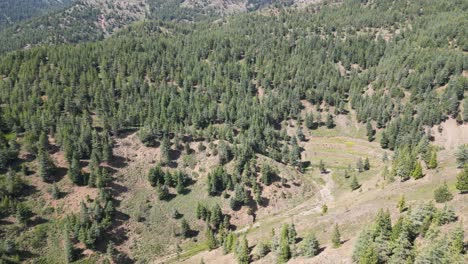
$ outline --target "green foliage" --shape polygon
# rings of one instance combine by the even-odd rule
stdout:
[[[462,171],[457,174],[457,178],[456,187],[461,193],[465,193],[468,192],[468,164],[465,164],[464,168]]]
[[[455,155],[457,163],[458,168],[462,168],[466,165],[464,164],[468,164],[468,144],[464,144],[466,145],[462,145],[458,146],[457,151],[456,149]],[[467,101],[468,103],[468,100],[464,100]]]
[[[184,219],[186,218],[182,219],[181,224],[181,235],[186,238],[189,236],[190,230],[191,230],[189,225],[186,219]]]
[[[422,178],[423,176],[422,167],[420,162],[417,162],[415,165],[413,170],[411,174],[412,177],[417,180],[418,179]]]
[[[404,196],[401,196],[399,201],[398,202],[397,207],[400,213],[401,213],[407,209],[405,198]]]
[[[237,260],[239,264],[247,264],[250,262],[249,257],[249,247],[248,242],[245,236],[245,234],[239,242],[238,248],[236,253],[237,257]]]
[[[433,169],[437,168],[438,163],[437,160],[437,153],[434,149],[431,154],[430,160],[429,161],[427,165],[428,169]]]
[[[350,185],[352,191],[353,189],[353,191],[359,189],[361,185],[359,183],[355,175],[353,175]]]
[[[434,190],[434,198],[437,203],[443,203],[449,201],[453,199],[453,195],[452,194],[449,190],[446,182],[444,182],[444,184],[438,187]]]
[[[316,256],[319,252],[320,247],[319,243],[317,239],[313,233],[309,233],[304,239],[304,241],[302,245],[302,252],[304,256],[308,257],[312,257]]]
[[[332,234],[331,241],[334,248],[337,248],[341,246],[341,235],[339,229],[338,224],[335,224],[333,229]]]
[[[209,227],[207,227],[205,233],[206,241],[207,245],[210,250],[216,249],[218,246],[218,244],[213,232]]]

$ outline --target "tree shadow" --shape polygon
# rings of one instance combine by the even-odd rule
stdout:
[[[61,181],[64,178],[68,171],[67,169],[62,167],[57,167],[59,168],[55,168],[54,171],[53,175],[51,175],[46,182],[48,183],[52,183]]]
[[[43,218],[40,216],[36,215],[34,218],[34,219],[28,221],[28,227],[34,227],[41,224],[46,224],[44,223],[50,222],[48,220]]]
[[[129,189],[125,186],[115,181],[109,181],[111,182],[107,183],[107,187],[110,189],[110,194],[111,192],[112,197],[116,197],[123,193],[126,193],[128,190]]]
[[[110,161],[107,163],[111,166],[115,168],[123,168],[127,166],[127,159],[124,159],[126,158],[120,156],[114,155]]]
[[[197,237],[199,233],[199,231],[190,229],[190,230],[187,231],[186,238],[190,238]]]

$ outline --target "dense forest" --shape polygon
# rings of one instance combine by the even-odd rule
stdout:
[[[437,169],[437,150],[431,128],[453,118],[459,125],[468,124],[468,66],[467,1],[442,1],[364,1],[352,0],[337,4],[312,5],[303,9],[286,8],[292,3],[282,2],[273,10],[219,18],[215,13],[182,8],[177,1],[149,1],[148,20],[128,25],[105,39],[105,33],[94,25],[100,10],[84,5],[76,7],[65,17],[63,11],[35,18],[0,32],[2,42],[0,62],[0,217],[15,216],[22,228],[27,228],[33,210],[27,206],[28,187],[27,176],[36,172],[50,188],[52,196],[59,200],[62,194],[57,186],[59,170],[51,159],[53,151],[62,151],[68,166],[66,174],[73,184],[99,190],[98,199],[80,202],[80,213],[68,215],[56,223],[63,234],[56,230],[42,230],[52,236],[63,236],[67,261],[78,260],[73,244],[78,243],[111,255],[115,250],[110,242],[103,247],[100,237],[111,233],[117,211],[112,189],[112,172],[106,164],[113,161],[114,138],[135,130],[144,146],[160,149],[162,159],[145,175],[161,201],[170,200],[172,188],[182,196],[193,180],[181,170],[171,170],[171,150],[175,148],[190,154],[190,143],[203,141],[218,142],[219,167],[206,174],[207,196],[226,198],[229,191],[231,209],[262,203],[262,188],[280,180],[274,167],[256,164],[256,155],[262,155],[303,173],[311,164],[302,159],[300,143],[306,140],[302,130],[333,129],[338,116],[355,114],[357,122],[366,127],[368,142],[378,141],[380,147],[393,153],[388,174],[402,181],[423,178],[422,168]],[[464,249],[462,231],[456,229],[449,239],[441,239],[432,228],[456,221],[455,213],[449,208],[437,209],[430,203],[403,215],[393,226],[387,212],[379,212],[372,230],[363,230],[352,256],[357,263],[432,263],[435,254],[449,263],[459,263]],[[234,238],[229,217],[219,207],[200,204],[196,209],[198,218],[207,223],[206,236],[211,249],[222,245],[226,252],[236,252],[239,263],[249,263],[249,248],[246,238]],[[296,243],[293,225],[283,227],[272,245],[265,246],[265,251],[278,251],[283,263],[293,256],[289,247]],[[28,257],[13,248],[14,230],[1,230],[0,235],[6,242],[1,261],[16,263]],[[312,234],[305,238],[300,254],[311,257],[319,253],[318,239]],[[466,149],[462,146],[457,153],[460,160],[459,190],[466,193]],[[433,241],[427,247],[432,253],[415,253],[414,242],[418,235]],[[286,124],[293,121],[302,126],[294,137],[288,134]],[[356,168],[360,173],[372,166],[368,159],[358,161]],[[275,1],[249,1],[252,11]],[[190,238],[190,224],[183,219],[181,235]],[[26,166],[24,159],[19,157],[21,149],[36,166]],[[305,101],[315,109],[302,116]],[[31,43],[54,44],[21,49]],[[337,225],[334,244],[341,245]],[[326,161],[319,164],[320,171],[327,173]],[[14,20],[21,20],[34,14],[25,13]],[[353,191],[360,186],[354,177]],[[223,168],[228,163],[233,164],[233,170]],[[68,20],[70,13],[76,19]]]
[[[5,0],[0,3],[0,31],[7,27],[12,25],[16,22],[26,20],[30,18],[39,16],[55,10],[57,10],[65,7],[73,1],[71,0],[23,0],[19,1],[13,0]]]

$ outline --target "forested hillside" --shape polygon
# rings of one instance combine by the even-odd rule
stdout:
[[[199,262],[198,253],[223,247],[224,254],[233,255],[238,263],[273,260],[283,263],[303,258],[323,264],[342,259],[363,263],[432,263],[436,251],[440,263],[463,263],[465,250],[463,232],[466,228],[467,154],[468,97],[468,36],[467,1],[420,1],[394,0],[327,2],[300,8],[288,8],[292,3],[281,2],[274,8],[227,17],[200,6],[190,7],[180,1],[114,1],[97,4],[86,0],[62,12],[36,18],[1,31],[0,84],[0,236],[5,243],[0,252],[5,263],[38,260],[46,263],[84,261],[92,263],[150,261]],[[368,218],[352,218],[355,222],[335,224],[337,217],[328,219],[325,226],[311,226],[305,222],[319,222],[339,212],[339,201],[353,201],[352,195],[362,195],[370,204],[385,196],[385,205],[403,190],[423,195],[412,197],[413,209],[400,200],[398,209],[391,203],[392,213],[369,209],[368,214],[377,217],[371,229],[362,231],[357,242],[354,238]],[[442,145],[439,136],[451,121],[462,136],[453,142],[461,143],[456,150]],[[301,205],[307,208],[308,198],[318,199],[319,212],[282,215]],[[318,228],[332,232],[332,244],[321,249],[317,237],[323,241]],[[274,1],[249,1],[247,7],[256,10]],[[433,199],[438,203],[453,202],[442,208],[426,201],[432,199],[432,184],[438,186]],[[362,208],[345,205],[347,212],[363,212]],[[343,230],[354,247],[339,237]],[[223,259],[207,253],[207,262]],[[303,237],[298,239],[295,222]],[[269,237],[269,242],[259,242],[259,238]],[[318,142],[327,142],[326,151]],[[30,44],[42,44],[24,50]]]
[[[14,0],[5,0],[0,2],[0,31],[7,27],[12,25],[17,22],[22,21],[34,17],[49,13],[49,12],[60,9],[65,7],[73,1],[71,0],[20,0],[22,1]]]

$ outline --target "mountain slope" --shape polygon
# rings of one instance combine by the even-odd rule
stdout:
[[[466,0],[377,1],[346,1],[340,4],[321,4],[302,9],[289,8],[229,16],[225,18],[190,22],[151,20],[131,24],[102,40],[78,44],[44,45],[0,55],[0,239],[6,243],[0,251],[2,259],[48,263],[79,261],[94,263],[171,262],[208,263],[257,261],[261,263],[284,262],[324,263],[351,262],[360,231],[371,225],[372,236],[366,237],[364,260],[380,258],[384,264],[391,258],[408,258],[403,263],[427,257],[424,248],[441,248],[437,243],[458,226],[466,230],[468,216],[465,190],[457,182],[464,174],[463,163],[467,163],[468,92]],[[452,234],[443,241],[456,258],[466,256],[459,247],[463,242],[452,243]],[[312,254],[305,254],[303,249],[313,231],[321,246]],[[330,238],[336,222],[342,238],[333,244]],[[103,10],[91,14],[89,28],[99,28],[96,19]],[[401,196],[406,196],[406,206],[396,207]],[[444,254],[433,254],[452,264]],[[428,205],[436,197],[440,203]],[[376,214],[382,223],[375,225]]]
[[[9,26],[24,20],[46,14],[56,10],[64,8],[72,2],[72,0],[23,0],[19,1],[15,0],[4,0],[0,2],[0,31]]]

